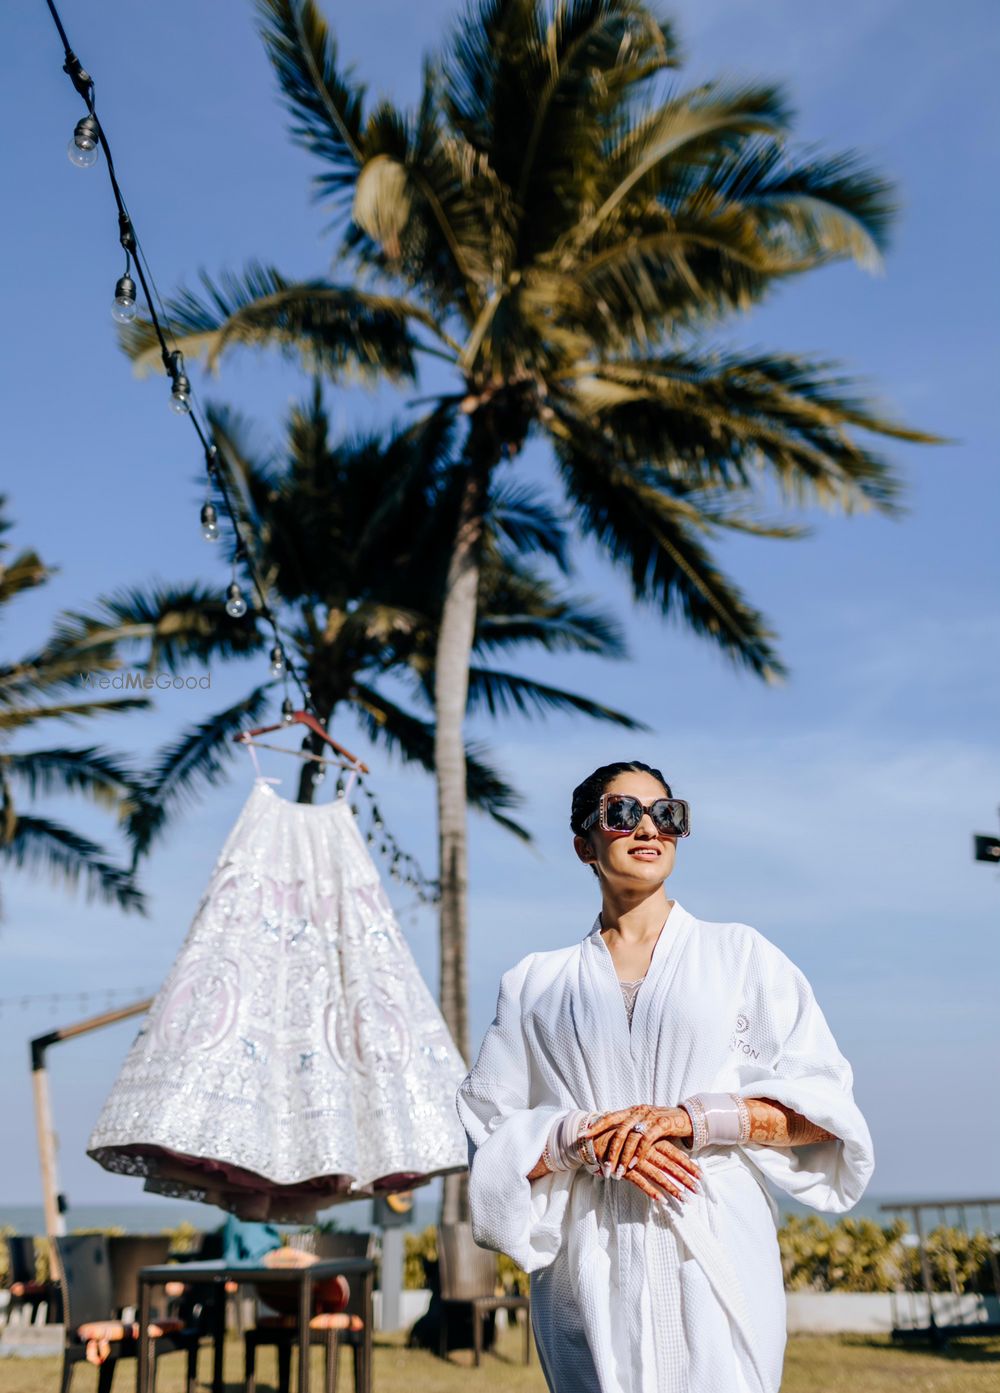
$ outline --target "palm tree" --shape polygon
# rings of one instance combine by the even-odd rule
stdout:
[[[343,253],[358,284],[291,280],[260,264],[176,297],[167,308],[183,349],[214,364],[236,345],[275,345],[321,371],[415,376],[422,354],[451,364],[455,389],[440,404],[464,420],[463,489],[449,560],[435,665],[441,904],[444,1015],[465,1054],[466,859],[462,733],[487,510],[494,475],[533,436],[546,440],[581,534],[597,542],[628,575],[636,600],[675,615],[748,671],[769,680],[783,673],[766,621],[714,562],[708,544],[727,528],[789,537],[795,529],[762,527],[756,509],[776,491],[789,503],[893,512],[899,483],[865,436],[930,441],[873,409],[829,364],[794,354],[724,347],[715,337],[721,321],[751,308],[780,282],[846,257],[869,269],[880,264],[894,210],[890,186],[852,154],[795,154],[788,105],[776,85],[705,83],[687,92],[663,79],[679,62],[674,30],[642,0],[480,0],[465,12],[444,52],[425,65],[422,99],[413,113],[366,99],[313,0],[258,0],[263,36],[292,119],[292,133],[322,162],[316,191],[336,212]],[[139,362],[155,363],[158,346],[141,322],[125,338]],[[451,1189],[444,1217],[457,1218],[458,1188]]]
[[[377,746],[434,771],[434,724],[418,712],[433,707],[433,670],[448,552],[464,478],[452,451],[454,426],[449,413],[440,411],[402,431],[333,442],[318,383],[309,399],[289,416],[285,461],[259,453],[251,424],[233,412],[211,407],[209,417],[227,484],[255,550],[253,559],[290,634],[290,650],[326,727],[349,712]],[[614,622],[550,583],[527,558],[542,553],[563,573],[567,566],[565,531],[560,519],[533,491],[495,486],[487,509],[469,704],[491,713],[572,711],[635,729],[638,723],[598,702],[493,665],[487,660],[511,648],[623,656],[622,638]],[[119,591],[92,613],[66,616],[62,639],[141,646],[148,665],[173,670],[186,663],[250,657],[268,646],[270,633],[253,612],[237,623],[226,614],[219,596],[196,586]],[[182,800],[222,777],[233,750],[232,736],[259,717],[280,681],[259,684],[238,702],[182,733],[159,757],[127,825],[137,857],[145,854]],[[482,747],[465,752],[468,800],[525,840],[528,836],[512,815],[520,798],[493,769]],[[299,780],[298,801],[313,801],[315,767],[306,765]],[[408,687],[418,710],[407,709],[392,693]],[[306,749],[319,749],[308,735]]]
[[[71,887],[83,881],[89,896],[131,911],[144,912],[144,900],[129,871],[113,864],[99,844],[52,818],[21,811],[19,790],[30,800],[44,794],[79,793],[104,810],[124,816],[129,812],[135,791],[135,778],[119,759],[97,746],[74,748],[63,746],[26,750],[10,747],[21,731],[42,723],[82,719],[110,712],[122,712],[149,705],[145,698],[68,699],[70,690],[80,684],[82,668],[94,679],[113,672],[120,665],[110,645],[88,643],[68,644],[54,640],[19,661],[0,665],[0,861],[15,867],[47,873]],[[3,515],[6,500],[0,497],[0,608],[47,582],[53,573],[32,549],[5,558],[10,545],[1,539],[10,526]]]

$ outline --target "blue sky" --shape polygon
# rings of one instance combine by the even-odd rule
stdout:
[[[908,481],[906,519],[810,517],[814,536],[795,545],[734,538],[720,550],[725,564],[776,627],[791,680],[775,690],[735,673],[708,647],[632,603],[623,582],[587,547],[578,548],[575,588],[598,599],[626,625],[632,657],[627,663],[533,659],[524,669],[624,707],[649,722],[651,734],[627,738],[573,719],[478,728],[525,797],[538,848],[531,853],[477,818],[472,827],[472,1027],[476,1044],[492,1015],[499,973],[525,953],[582,937],[595,914],[592,880],[575,865],[566,829],[570,788],[599,762],[629,756],[656,762],[693,806],[695,834],[682,848],[672,893],[700,917],[753,922],[806,970],[853,1066],[876,1141],[878,1194],[971,1193],[993,1184],[999,1123],[984,1105],[983,1074],[993,1071],[1000,877],[971,859],[971,832],[995,830],[1000,778],[996,733],[998,660],[997,287],[995,268],[998,26],[995,5],[969,0],[943,14],[930,0],[844,0],[837,7],[784,0],[681,0],[669,6],[687,54],[684,83],[724,75],[781,80],[797,109],[796,140],[832,151],[854,146],[898,185],[902,209],[882,275],[836,266],[785,287],[744,321],[727,324],[719,340],[813,354],[844,364],[894,413],[955,443],[933,449],[892,446],[888,452]],[[137,381],[117,349],[108,306],[121,262],[106,171],[75,172],[63,152],[79,112],[44,5],[6,7],[3,42],[18,57],[3,86],[7,208],[2,280],[5,332],[3,479],[19,546],[36,546],[60,574],[12,612],[3,635],[5,657],[29,650],[64,606],[83,606],[118,585],[197,577],[225,587],[226,571],[198,536],[198,457],[189,427],[169,413],[163,380]],[[175,0],[170,6],[63,0],[70,39],[93,76],[123,185],[161,291],[260,256],[290,274],[321,274],[333,253],[325,210],[310,201],[311,161],[290,143],[247,0]],[[201,800],[160,848],[145,874],[153,911],[147,922],[85,905],[27,877],[6,877],[0,941],[0,996],[159,984],[174,957],[215,856],[249,789],[249,770],[236,765],[231,783]],[[138,1198],[136,1184],[106,1175],[83,1155],[86,1137],[132,1035],[127,1024],[64,1047],[52,1057],[63,1186],[76,1202]],[[330,4],[342,50],[374,90],[414,97],[421,53],[436,44],[456,7],[448,0]],[[59,1009],[0,1007],[0,1118],[24,1144],[5,1148],[4,1202],[37,1199],[26,1039],[82,1013],[70,1002]],[[164,693],[153,712],[58,734],[84,744],[100,739],[144,759],[182,726],[220,708],[262,674],[263,663],[214,672],[210,693]],[[272,358],[238,356],[199,392],[248,410],[273,437],[304,384],[296,371]],[[433,867],[433,788],[378,757],[374,781],[398,838]],[[436,922],[398,899],[406,934],[429,983],[437,985]],[[336,419],[348,426],[384,419],[388,399],[353,389],[332,394]],[[52,806],[96,836],[113,836],[88,809]],[[545,451],[533,449],[519,466],[527,478],[549,479]],[[937,1134],[955,1118],[961,1138],[943,1169]]]

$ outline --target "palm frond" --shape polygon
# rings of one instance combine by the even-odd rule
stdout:
[[[497,480],[490,490],[487,525],[496,536],[510,544],[515,554],[520,556],[541,555],[549,557],[565,575],[569,570],[568,541],[565,514],[553,507],[539,490],[516,480]]]
[[[785,671],[771,643],[773,635],[759,612],[749,605],[736,586],[721,572],[696,534],[687,505],[615,461],[604,440],[582,432],[559,443],[560,471],[577,502],[579,523],[629,575],[636,599],[657,604],[666,615],[679,615],[692,631],[713,640],[731,660],[769,680],[778,680]]]
[[[846,511],[869,505],[889,514],[896,509],[899,484],[890,466],[851,437],[848,427],[906,440],[940,444],[940,438],[905,427],[863,402],[847,379],[834,375],[830,365],[784,355],[720,353],[703,355],[671,354],[655,359],[602,363],[599,370],[575,383],[577,406],[615,442],[622,458],[633,464],[654,464],[685,482],[746,488],[762,466],[771,471],[789,499],[836,505]]]
[[[19,595],[44,584],[53,573],[34,551],[25,551],[16,556],[8,563],[0,564],[0,604],[6,603]]]
[[[21,814],[17,819],[12,839],[0,843],[0,857],[16,867],[46,874],[72,888],[83,882],[88,899],[115,905],[127,911],[146,913],[145,898],[134,882],[133,873],[110,863],[103,848],[60,824],[46,819]]]
[[[492,168],[487,154],[441,124],[435,71],[426,65],[422,98],[416,116],[410,120],[385,101],[374,110],[365,129],[366,161],[356,184],[352,225],[347,231],[346,247],[357,254],[361,263],[417,289],[421,302],[434,308],[437,336],[455,353],[458,347],[441,331],[440,323],[457,312],[469,324],[481,310],[484,284],[510,256],[513,218],[509,191]]]
[[[184,586],[155,582],[147,588],[125,586],[98,601],[93,612],[65,612],[55,629],[56,642],[72,652],[88,643],[128,648],[138,645],[144,649],[144,662],[151,672],[161,669],[173,673],[191,663],[207,667],[212,661],[245,657],[258,653],[266,641],[256,627],[252,611],[241,621],[227,616],[220,588],[195,585]]]
[[[788,122],[788,109],[783,93],[776,85],[726,85],[715,83],[669,98],[626,130],[606,161],[606,189],[592,215],[583,219],[566,235],[569,246],[584,246],[627,202],[656,195],[673,176],[678,160],[695,163],[706,159],[722,148],[742,143],[749,137],[778,134]]]
[[[565,712],[572,712],[615,724],[630,730],[648,730],[643,723],[590,698],[510,673],[473,666],[469,670],[469,712],[486,709],[492,717],[514,713],[531,716]]]
[[[103,701],[98,700],[70,703],[60,703],[42,706],[16,707],[0,711],[0,729],[9,731],[24,728],[42,721],[56,719],[74,720],[97,715],[123,712],[148,708],[150,703],[147,698],[122,697]]]
[[[397,754],[406,762],[416,763],[430,772],[434,770],[434,728],[431,722],[424,721],[401,708],[369,684],[358,683],[356,687],[352,710],[371,741]],[[523,801],[488,762],[486,747],[470,743],[466,747],[466,774],[467,794],[470,805],[484,812],[524,841],[531,841],[530,835],[507,815]]]
[[[321,194],[336,196],[351,190],[364,159],[364,87],[356,82],[350,69],[340,69],[336,42],[317,6],[310,0],[256,0],[264,45],[278,78],[287,107],[293,117],[292,133],[296,141],[323,161],[325,168],[316,181]]]
[[[204,357],[207,370],[215,371],[223,354],[236,347],[275,348],[310,372],[320,371],[335,376],[351,370],[365,377],[413,377],[415,343],[410,326],[418,322],[436,331],[434,320],[418,307],[394,297],[377,295],[319,280],[291,282],[274,269],[252,262],[241,275],[226,272],[215,282],[202,273],[202,296],[184,289],[166,303],[165,311],[176,345],[190,358]],[[140,317],[120,330],[120,341],[140,373],[160,367],[160,345],[150,321]]]
[[[473,650],[481,653],[496,647],[535,645],[549,652],[571,652],[588,653],[607,658],[625,657],[624,633],[618,621],[583,598],[557,589],[540,576],[533,567],[487,554],[481,569],[478,611]]]
[[[232,737],[257,720],[272,699],[270,685],[255,688],[247,697],[204,721],[188,728],[179,738],[160,752],[149,775],[139,789],[125,824],[125,830],[133,851],[133,864],[148,852],[154,840],[162,833],[169,818],[203,788],[217,785],[238,749]]]
[[[855,151],[826,156],[812,149],[791,154],[780,142],[752,140],[736,151],[725,151],[703,175],[693,193],[704,206],[723,200],[726,207],[739,209],[752,219],[756,232],[765,245],[808,266],[833,258],[846,256],[868,269],[878,269],[887,246],[890,227],[897,210],[891,183],[863,163]]]
[[[4,767],[12,781],[23,783],[30,797],[67,792],[80,792],[105,808],[118,809],[135,788],[137,775],[119,759],[101,748],[92,746],[78,749],[63,748],[29,751],[9,751],[0,757],[0,766]]]

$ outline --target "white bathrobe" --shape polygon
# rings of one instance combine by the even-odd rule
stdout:
[[[852,1096],[852,1075],[802,974],[777,948],[747,925],[700,922],[675,902],[657,942],[629,1026],[614,963],[597,924],[581,944],[528,955],[502,977],[497,1010],[475,1064],[458,1089],[457,1106],[469,1139],[471,1221],[478,1244],[507,1254],[531,1274],[532,1322],[544,1374],[553,1393],[778,1393],[785,1340],[785,1304],[773,1205],[762,1179],[814,1208],[839,1212],[857,1203],[874,1168],[870,1134]],[[605,1180],[582,1169],[527,1181],[555,1117],[571,1108],[608,1111],[643,1103],[671,1107],[695,1092],[733,1092],[780,1101],[835,1135],[837,1140],[784,1151],[760,1146],[706,1148],[699,1156],[703,1193],[660,1213],[629,1180]]]

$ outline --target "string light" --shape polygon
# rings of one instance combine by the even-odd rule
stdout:
[[[182,353],[177,349],[168,354],[167,371],[172,380],[171,401],[171,407],[177,414],[188,415],[191,411],[191,384],[184,371],[184,362]]]
[[[225,608],[226,612],[231,618],[238,619],[246,615],[248,606],[238,583],[234,578],[227,588]]]
[[[87,115],[77,122],[73,135],[67,147],[67,154],[71,163],[78,168],[91,168],[97,163],[99,151],[99,130],[96,120],[92,115]]]
[[[113,317],[117,322],[125,324],[133,321],[136,315],[136,288],[135,283],[127,272],[117,282],[111,312]]]
[[[135,317],[138,297],[136,284],[130,273],[133,264],[152,328],[158,341],[163,368],[171,383],[171,408],[190,420],[204,453],[208,477],[235,536],[233,575],[226,592],[226,613],[241,619],[249,608],[236,576],[237,563],[244,567],[256,596],[255,617],[270,627],[274,640],[270,656],[271,674],[292,681],[298,689],[305,710],[320,718],[309,690],[282,641],[276,618],[268,603],[267,592],[251,551],[246,544],[238,513],[231,496],[226,476],[219,464],[218,449],[196,412],[191,385],[185,371],[183,353],[169,346],[165,331],[166,313],[156,313],[154,280],[125,204],[107,136],[96,115],[94,83],[71,48],[54,0],[45,0],[66,56],[62,67],[86,105],[88,113],[78,121],[67,151],[72,164],[88,169],[97,162],[100,147],[104,150],[109,178],[118,213],[119,241],[126,254],[125,274],[116,283],[112,315],[125,324]],[[413,858],[404,853],[384,826],[370,789],[362,785],[359,774],[359,786],[372,807],[373,827],[380,833],[382,854],[393,855],[393,871],[416,889],[421,903],[433,903],[439,896],[437,883],[424,878]],[[201,508],[202,535],[211,542],[219,539],[219,511],[211,500]],[[295,708],[287,694],[281,704],[282,721],[291,721]],[[414,867],[411,874],[401,877],[397,872],[400,864]]]
[[[218,541],[220,534],[217,511],[211,502],[206,502],[202,507],[200,513],[200,519],[202,535],[205,540],[211,542]]]

